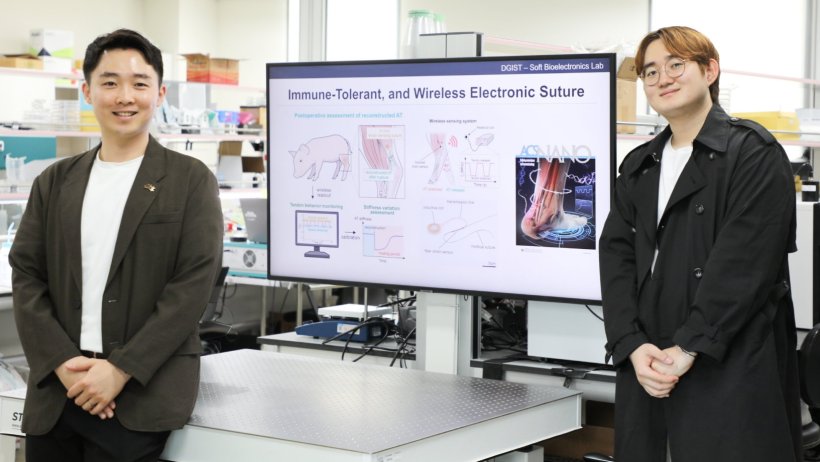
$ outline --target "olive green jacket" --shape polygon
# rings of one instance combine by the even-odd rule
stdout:
[[[102,328],[104,353],[109,361],[132,376],[116,400],[115,415],[125,427],[140,431],[164,431],[182,427],[191,415],[198,389],[200,344],[197,325],[208,299],[221,258],[223,224],[216,179],[201,161],[166,149],[151,137],[125,206],[103,297]],[[28,203],[8,258],[13,270],[13,296],[16,324],[30,369],[22,431],[31,434],[45,434],[55,425],[66,402],[66,390],[53,371],[66,360],[79,355],[82,299],[81,215],[84,195],[98,147],[80,155],[59,161],[47,169],[34,181]]]

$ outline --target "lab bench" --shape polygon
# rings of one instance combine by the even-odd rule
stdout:
[[[162,458],[171,461],[261,460],[273,456],[290,462],[325,461],[388,461],[447,460],[452,462],[480,460],[581,428],[581,397],[579,392],[557,387],[514,383],[405,369],[390,368],[253,350],[239,350],[202,357],[200,389],[192,417],[185,427],[172,433]],[[22,411],[24,399],[21,391],[0,393],[0,434],[20,435],[18,416]]]

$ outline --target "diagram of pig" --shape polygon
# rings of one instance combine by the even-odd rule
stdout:
[[[318,181],[322,166],[326,163],[336,163],[332,179],[336,179],[341,172],[341,181],[345,180],[351,168],[350,164],[352,152],[348,140],[336,134],[314,138],[299,146],[296,151],[288,151],[293,158],[294,178],[300,178],[306,175],[308,180]]]

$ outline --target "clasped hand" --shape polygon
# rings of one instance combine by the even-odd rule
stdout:
[[[677,384],[679,380],[692,366],[694,362],[694,358],[681,350],[677,345],[663,350],[650,343],[645,343],[636,349],[630,356],[631,361],[638,381],[648,394],[657,398],[664,398],[668,397]]]
[[[116,406],[114,400],[122,390],[130,376],[106,360],[89,358],[78,356],[63,363],[55,372],[67,390],[67,397],[74,400],[75,404],[91,414],[99,417],[104,420],[113,417]]]

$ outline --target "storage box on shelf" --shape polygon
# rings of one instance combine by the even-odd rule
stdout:
[[[636,105],[637,97],[637,80],[638,76],[636,71],[634,58],[627,57],[621,64],[618,70],[616,82],[616,120],[620,122],[637,122]],[[617,125],[617,132],[633,134],[636,132],[636,127],[629,125]]]
[[[0,96],[4,103],[0,109],[0,135],[14,137],[47,136],[62,138],[99,138],[99,129],[90,106],[84,104],[79,88],[82,82],[82,73],[50,72],[18,68],[0,68],[0,88],[6,88],[5,92],[0,91]],[[168,92],[165,99],[183,107],[189,103],[194,92],[201,101],[202,110],[206,110],[232,91],[237,91],[245,97],[254,102],[264,93],[264,89],[259,89],[207,83],[194,83],[167,81]],[[209,127],[184,134],[180,126],[174,131],[157,130],[155,134],[158,138],[182,138],[186,140],[201,140],[205,141],[238,140],[257,141],[265,136],[260,128],[253,130],[236,130],[235,124],[231,127]],[[44,120],[45,115],[63,113],[54,109],[69,108],[63,101],[70,101],[81,108],[70,118],[62,117]],[[35,114],[32,105],[35,99],[40,100],[37,120],[27,120],[27,115]],[[214,87],[222,87],[218,98],[210,95]],[[238,109],[242,102],[225,103]],[[60,102],[59,107],[52,104]]]
[[[241,156],[242,152],[242,141],[222,141],[219,143],[218,152],[220,155],[237,156]]]
[[[211,58],[208,54],[195,53],[190,54],[185,54],[187,65],[187,80],[190,82],[197,82],[216,83],[238,85],[239,77],[239,71],[238,60],[222,58]]]
[[[42,70],[55,73],[65,73],[67,74],[72,72],[72,60],[69,58],[56,57],[48,56],[42,56],[39,58],[42,63]]]
[[[74,55],[74,35],[73,31],[46,29],[35,29],[30,32],[29,49],[29,54],[33,56],[48,56],[73,59]]]
[[[0,67],[9,68],[34,69],[39,70],[43,69],[43,64],[41,60],[35,57],[33,57],[27,54],[12,54],[0,57]]]
[[[798,132],[800,129],[800,123],[796,114],[787,112],[775,111],[769,111],[767,112],[751,112],[733,113],[732,115],[740,118],[753,120],[759,123],[769,130],[775,132],[774,136],[779,139],[790,140],[796,140],[800,139],[800,133],[776,133],[779,131]]]
[[[816,141],[820,140],[820,108],[798,108],[796,111],[800,126],[800,131],[803,133],[802,138]]]

